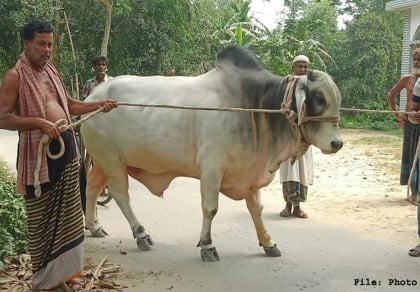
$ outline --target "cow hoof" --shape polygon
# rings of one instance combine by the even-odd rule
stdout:
[[[215,247],[208,249],[202,249],[200,253],[201,255],[202,260],[205,262],[215,262],[220,260],[218,253]]]
[[[96,231],[91,232],[92,237],[97,238],[102,238],[108,235],[108,234],[104,229],[100,228],[98,229],[94,230]]]
[[[140,250],[150,250],[152,245],[154,244],[149,235],[146,234],[146,235],[140,238],[137,238],[137,245]]]
[[[276,245],[272,246],[265,246],[263,247],[265,252],[267,256],[272,257],[279,257],[281,256],[281,252],[280,251],[277,247]]]

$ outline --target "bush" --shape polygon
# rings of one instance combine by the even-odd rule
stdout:
[[[23,196],[16,194],[16,181],[13,175],[9,172],[5,163],[0,160],[0,223],[1,221],[0,230],[0,268],[1,270],[4,258],[8,256],[15,255],[25,252],[27,245],[27,217],[25,207],[25,202]]]
[[[377,130],[386,131],[386,132],[398,130],[398,124],[393,115],[381,113],[364,113],[342,112],[340,120],[340,128],[360,128]]]

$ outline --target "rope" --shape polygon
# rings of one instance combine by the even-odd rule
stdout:
[[[41,190],[39,177],[41,165],[42,155],[44,145],[49,145],[51,140],[47,134],[44,133],[38,146],[36,166],[34,172],[34,182],[35,194],[36,198],[39,198],[41,194]],[[65,119],[61,119],[57,120],[55,124],[58,128],[60,133],[78,126],[79,125],[92,117],[103,110],[103,107],[100,108],[90,113],[82,118],[76,122],[68,124]],[[65,147],[64,142],[60,135],[58,138],[60,145],[60,151],[56,154],[52,154],[48,146],[47,151],[47,155],[50,159],[54,159],[54,160],[58,159],[62,157],[65,151]]]
[[[278,109],[258,109],[244,108],[230,107],[226,108],[212,107],[208,107],[186,106],[176,105],[154,104],[131,103],[127,102],[117,102],[117,105],[130,106],[150,107],[155,108],[159,108],[182,109],[193,110],[214,111],[218,111],[241,112],[250,112],[261,113],[284,114],[286,113],[284,108]],[[324,117],[308,117],[307,116],[308,120],[326,118]],[[333,118],[338,121],[337,117]]]
[[[233,107],[229,108],[209,107],[187,106],[176,105],[154,104],[133,103],[127,102],[117,102],[117,105],[130,106],[136,106],[158,108],[185,109],[190,110],[216,111],[244,112],[269,113],[275,114],[279,113],[284,114],[284,109],[257,109],[241,108]],[[403,111],[381,110],[360,109],[350,108],[340,108],[340,111],[368,112],[377,113],[394,113],[403,114],[414,115],[417,113],[410,111],[411,112]],[[325,119],[325,117],[313,117],[309,116],[304,118],[313,121],[320,121],[320,119]],[[338,121],[336,117],[331,121]]]
[[[406,112],[408,111],[401,111],[383,110],[378,110],[364,109],[346,108],[340,108],[341,111],[345,111],[362,112],[380,113],[387,113],[400,114],[415,115],[416,113],[412,111]]]
[[[259,109],[237,108],[229,108],[207,107],[185,106],[175,105],[153,104],[132,103],[126,102],[117,102],[117,105],[132,106],[150,107],[155,108],[161,108],[182,109],[194,110],[215,111],[220,111],[241,112],[247,112],[268,113],[283,113],[283,110],[279,109],[280,110],[264,109]]]
[[[291,108],[293,92],[297,79],[289,76],[289,82],[286,90],[285,97],[280,109],[255,109],[231,107],[232,108],[205,107],[158,104],[148,104],[124,102],[117,102],[117,105],[128,106],[135,106],[157,108],[184,109],[189,110],[221,111],[238,112],[249,112],[275,114],[284,114],[289,121],[291,122],[293,131],[296,135],[298,140],[301,140],[303,144],[308,144],[305,138],[305,134],[300,126],[297,126],[297,114]],[[36,167],[34,173],[34,179],[35,195],[38,199],[41,194],[39,176],[41,165],[41,158],[44,145],[49,145],[50,141],[48,135],[44,134],[41,139],[40,143],[38,147]],[[67,124],[67,121],[63,119],[58,120],[55,124],[59,129],[60,133],[69,129],[73,129],[94,116],[103,110],[103,107],[102,107],[86,115],[74,123]],[[338,122],[339,120],[340,116],[303,116],[302,124],[309,121]],[[411,115],[415,115],[415,112],[398,111],[376,110],[345,108],[339,108],[343,111],[368,112],[383,113],[395,113]],[[60,150],[58,154],[52,154],[48,146],[47,153],[48,157],[52,159],[59,159],[64,154],[65,148],[64,142],[61,136],[59,136]],[[418,146],[416,150],[420,150]]]
[[[241,112],[252,112],[261,113],[278,114],[276,113],[284,114],[291,124],[292,126],[292,130],[295,134],[296,140],[300,140],[303,145],[308,144],[305,137],[304,129],[296,125],[297,114],[291,108],[292,100],[292,96],[297,78],[290,77],[283,102],[280,109],[276,110],[270,109],[258,109],[236,108],[199,107],[191,106],[168,105],[158,104],[143,104],[139,103],[117,102],[118,105],[131,106],[136,106],[160,108],[185,109],[192,110],[220,111]],[[415,112],[384,110],[361,109],[351,108],[340,108],[340,111],[365,112],[376,113],[388,113],[397,114],[416,115]],[[339,116],[304,116],[302,123],[310,121],[337,122],[339,121]],[[410,199],[409,190],[410,185],[415,162],[418,158],[420,151],[420,138],[419,140],[415,156],[408,181],[407,196],[408,201],[416,206],[420,206],[420,202],[415,202]]]

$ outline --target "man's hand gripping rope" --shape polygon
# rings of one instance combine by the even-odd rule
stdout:
[[[37,160],[35,169],[34,174],[34,181],[35,195],[37,199],[41,196],[41,190],[39,177],[41,165],[41,159],[44,145],[49,145],[51,140],[47,134],[43,134],[43,135],[39,144],[37,154]],[[59,119],[55,124],[58,128],[60,133],[78,126],[85,121],[89,119],[94,116],[100,112],[107,112],[111,110],[102,106],[100,108],[90,113],[82,118],[76,122],[69,124],[68,125],[66,119]],[[54,159],[54,160],[58,159],[63,156],[65,151],[65,147],[64,142],[61,136],[57,136],[60,144],[60,151],[56,154],[52,154],[48,146],[47,149],[47,155],[50,159]]]

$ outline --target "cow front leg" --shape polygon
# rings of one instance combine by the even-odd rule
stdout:
[[[271,257],[279,257],[281,254],[274,241],[272,240],[265,227],[261,217],[263,206],[261,202],[260,193],[258,189],[254,194],[246,198],[246,203],[249,211],[253,220],[256,230],[259,243],[263,247],[266,254]]]
[[[109,190],[118,206],[129,223],[138,247],[141,250],[150,250],[152,245],[154,244],[149,235],[145,233],[145,228],[140,224],[137,218],[134,213],[130,203],[130,199],[128,191],[128,178],[127,177],[119,179],[117,183],[113,183],[112,178],[109,185]]]
[[[211,227],[213,219],[217,213],[218,209],[218,204],[220,184],[220,176],[217,174],[210,176],[206,176],[205,179],[201,178],[201,182],[200,186],[201,190],[201,204],[203,217],[202,226],[199,243],[196,245],[201,248],[201,252],[200,252],[202,260],[206,262],[212,262],[219,261],[220,259],[215,247],[214,247],[212,243],[211,232]]]

